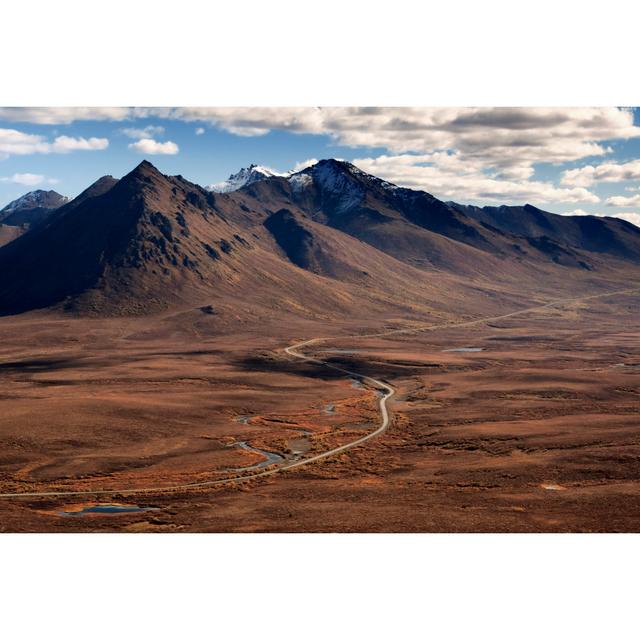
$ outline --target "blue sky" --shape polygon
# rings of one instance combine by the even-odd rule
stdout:
[[[307,160],[334,157],[350,160],[364,170],[404,186],[423,189],[443,199],[480,204],[533,204],[558,213],[585,213],[620,216],[640,224],[640,113],[639,109],[594,108],[432,109],[402,108],[58,108],[0,108],[0,207],[34,188],[53,189],[72,198],[102,175],[123,176],[145,157],[166,174],[180,174],[201,185],[218,182],[252,162],[283,172]]]

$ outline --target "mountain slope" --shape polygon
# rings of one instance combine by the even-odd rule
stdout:
[[[24,228],[22,227],[0,224],[0,247],[1,247],[11,242],[20,236],[25,232]]]

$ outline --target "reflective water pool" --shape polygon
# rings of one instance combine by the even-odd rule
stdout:
[[[82,507],[70,507],[58,512],[58,515],[76,517],[91,514],[118,514],[160,510],[156,507],[143,507],[136,505],[112,504],[95,504]]]

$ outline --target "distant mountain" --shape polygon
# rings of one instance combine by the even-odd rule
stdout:
[[[11,202],[0,211],[0,223],[13,226],[30,225],[37,223],[43,220],[53,211],[68,202],[68,198],[54,191],[35,190],[30,192]]]
[[[120,180],[105,176],[29,231],[0,248],[0,313],[5,314],[46,307],[96,314],[143,314],[172,307],[194,309],[212,305],[227,322],[288,315],[330,319],[347,318],[354,307],[369,317],[382,313],[415,318],[453,308],[473,313],[549,293],[604,290],[640,275],[640,228],[616,219],[566,218],[528,207],[478,209],[441,201],[428,193],[402,188],[365,173],[345,161],[325,160],[286,176],[265,175],[254,167],[243,177],[247,182],[237,190],[215,193],[177,176],[165,176],[146,160]]]
[[[579,248],[586,251],[612,255],[627,259],[640,259],[640,248],[638,241],[640,229],[628,222],[618,218],[594,216],[564,216],[547,212],[528,204],[521,206],[480,207],[450,203],[453,208],[464,213],[486,225],[490,225],[498,229],[534,240],[534,244],[546,243]]]
[[[237,173],[233,174],[225,181],[208,185],[207,190],[218,193],[227,193],[232,192],[258,181],[268,178],[281,175],[263,166],[252,164],[249,167],[240,169]]]

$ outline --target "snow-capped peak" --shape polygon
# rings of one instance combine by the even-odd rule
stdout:
[[[222,182],[209,185],[208,190],[221,193],[228,193],[259,181],[274,177],[281,177],[287,179],[295,193],[300,193],[309,187],[314,186],[332,199],[339,210],[345,210],[360,203],[365,195],[366,185],[374,184],[387,190],[395,190],[399,188],[392,184],[365,173],[349,162],[332,159],[313,161],[315,162],[300,170],[293,170],[283,173],[276,172],[266,167],[253,164],[230,176],[228,180]]]
[[[249,167],[243,168],[236,173],[231,175],[227,180],[206,186],[207,190],[220,193],[226,193],[234,191],[248,185],[271,177],[287,175],[276,172],[264,166],[252,164]]]
[[[61,195],[54,191],[35,190],[30,192],[11,202],[0,211],[3,214],[7,214],[22,210],[39,208],[52,209],[58,208],[70,200],[69,198]]]
[[[325,159],[317,162],[290,176],[289,181],[297,192],[312,184],[326,197],[331,198],[335,211],[345,211],[360,204],[364,198],[366,191],[373,187],[387,191],[395,192],[400,189],[397,186],[366,173],[349,162],[333,159]]]

